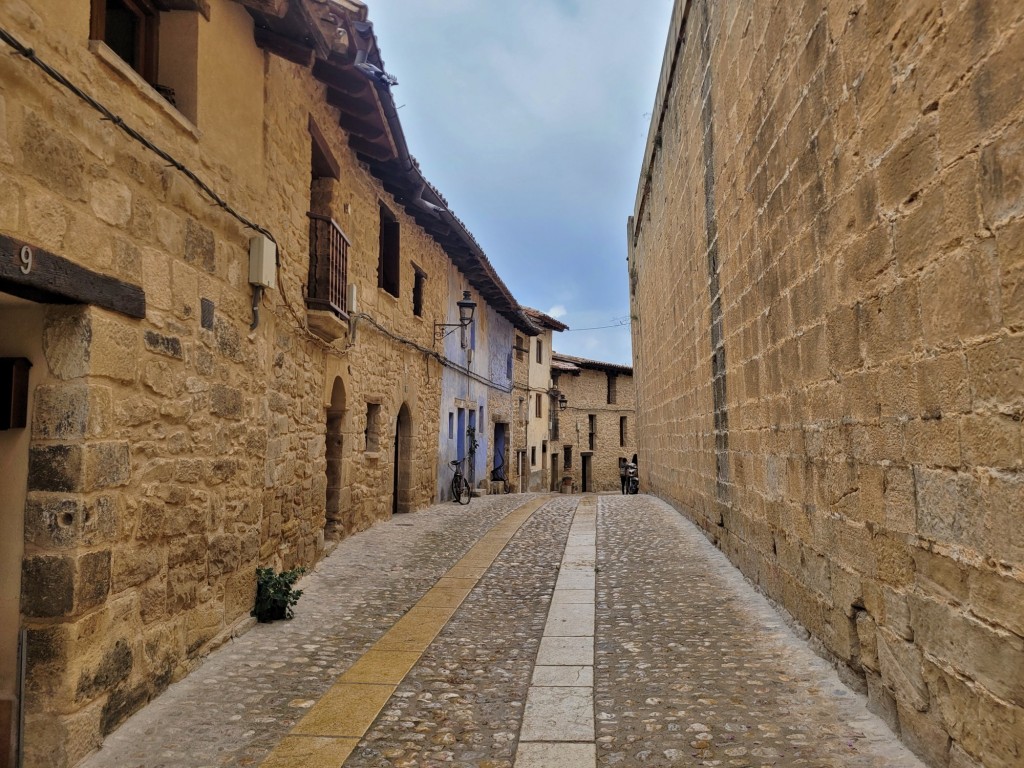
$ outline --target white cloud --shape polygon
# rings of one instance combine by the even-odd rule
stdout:
[[[567,310],[565,306],[561,305],[555,305],[545,313],[556,319],[560,319],[567,314]]]

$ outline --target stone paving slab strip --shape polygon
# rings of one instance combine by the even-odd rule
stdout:
[[[532,686],[528,691],[520,739],[525,742],[547,741],[556,742],[593,742],[595,737],[594,726],[593,693],[591,687],[552,687]]]
[[[535,667],[531,685],[536,686],[570,686],[593,686],[593,667],[580,665],[563,665],[561,666],[539,666]]]
[[[593,636],[595,619],[595,610],[592,602],[588,604],[584,603],[556,604],[551,605],[544,633],[545,636],[582,637]]]
[[[516,759],[516,768],[593,768],[596,762],[596,746],[592,744],[558,743],[524,743],[519,746]]]
[[[400,683],[420,658],[420,654],[416,652],[385,650],[373,648],[361,657],[341,676],[340,681],[351,683],[386,683],[396,685]]]

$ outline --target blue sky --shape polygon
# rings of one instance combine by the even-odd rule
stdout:
[[[410,149],[423,171],[473,233],[520,303],[555,315],[576,329],[628,323],[625,220],[631,214],[673,0],[369,0],[368,4],[387,70],[400,80],[393,92]],[[556,334],[556,351],[631,365],[629,330],[626,326]]]

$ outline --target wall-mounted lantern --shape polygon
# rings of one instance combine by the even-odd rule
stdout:
[[[558,406],[560,411],[564,411],[567,409],[568,401],[567,396],[563,393],[559,393],[558,398]]]
[[[455,324],[438,323],[434,323],[434,340],[441,340],[456,329],[462,329],[463,333],[462,347],[467,346],[464,332],[473,321],[476,303],[472,301],[469,291],[463,291],[463,299],[457,302],[457,306],[459,311],[459,322]]]

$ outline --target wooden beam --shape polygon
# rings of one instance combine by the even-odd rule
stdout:
[[[370,142],[358,136],[350,135],[349,142],[354,151],[376,161],[388,161],[394,159],[394,153],[388,148],[375,143]]]
[[[136,318],[144,318],[146,313],[145,295],[141,287],[89,270],[67,259],[22,241],[0,234],[0,290],[37,301],[57,303],[74,303],[94,305]]]
[[[376,142],[383,138],[387,137],[382,127],[373,123],[354,116],[344,111],[340,111],[339,118],[339,124],[346,132],[360,136],[365,139],[372,142]]]
[[[295,40],[262,27],[256,26],[254,30],[254,38],[257,46],[288,61],[304,66],[308,66],[312,63],[314,50],[303,42]]]

